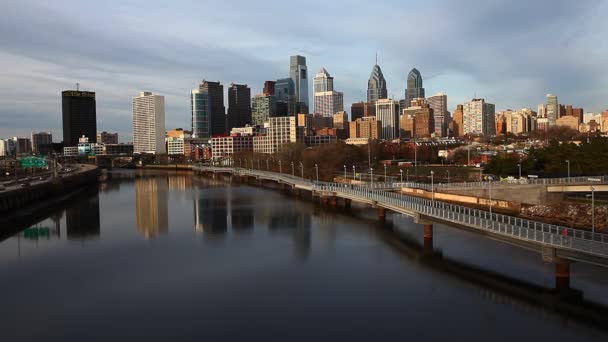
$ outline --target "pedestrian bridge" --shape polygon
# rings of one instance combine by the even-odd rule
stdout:
[[[338,183],[317,182],[291,175],[265,171],[239,168],[196,165],[192,169],[198,173],[222,173],[242,177],[252,177],[256,179],[276,182],[289,186],[293,189],[311,191],[313,196],[335,199],[340,198],[345,201],[354,201],[368,204],[380,209],[383,217],[385,209],[414,218],[416,222],[425,224],[425,235],[427,226],[431,226],[431,238],[432,236],[432,222],[444,223],[450,226],[476,232],[521,247],[540,252],[546,261],[554,262],[566,260],[582,262],[608,267],[608,235],[539,222],[491,212],[491,208],[487,211],[435,200],[405,195],[390,191],[390,187],[379,183],[374,186],[360,186]]]

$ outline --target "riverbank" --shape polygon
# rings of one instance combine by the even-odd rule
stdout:
[[[136,168],[138,170],[192,170],[192,165],[190,164],[174,164],[172,165],[137,165]]]
[[[61,177],[51,179],[47,181],[35,183],[10,190],[0,192],[0,213],[5,221],[18,212],[31,209],[30,207],[34,205],[38,208],[42,205],[48,205],[55,201],[59,198],[84,187],[90,184],[97,184],[99,180],[100,171],[96,166],[90,165],[80,165],[73,173],[61,175]]]

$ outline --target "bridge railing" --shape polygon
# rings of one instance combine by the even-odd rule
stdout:
[[[365,189],[357,187],[350,187],[343,184],[335,184],[333,185],[316,186],[312,188],[317,190],[331,191],[351,197],[358,197],[377,202],[381,206],[387,206],[398,212],[402,209],[410,213],[419,213],[434,218],[504,235],[510,236],[517,239],[533,241],[559,248],[575,250],[608,258],[608,234],[596,233],[555,225],[533,221],[525,219],[457,205],[386,191]]]

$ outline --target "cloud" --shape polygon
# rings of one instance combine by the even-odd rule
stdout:
[[[48,129],[61,136],[61,92],[79,82],[83,87],[97,92],[99,129],[120,131],[124,140],[129,140],[131,128],[131,98],[144,89],[166,96],[167,128],[190,126],[189,92],[203,78],[222,81],[226,88],[232,82],[249,84],[253,95],[260,92],[264,81],[288,76],[288,55],[299,53],[307,55],[310,76],[325,66],[335,78],[336,89],[345,92],[345,105],[365,99],[367,81],[377,52],[391,95],[402,98],[407,74],[414,65],[421,71],[429,94],[440,91],[448,94],[450,108],[476,95],[497,103],[497,109],[537,106],[548,92],[557,94],[563,102],[598,111],[604,108],[602,93],[608,84],[608,73],[604,66],[608,51],[601,14],[608,10],[608,5],[600,1],[455,1],[366,1],[332,2],[313,0],[295,9],[279,1],[267,1],[262,4],[249,1],[213,2],[205,1],[123,1],[87,2],[63,0],[48,2],[26,0],[0,3],[0,64],[9,67],[0,69],[0,136],[23,135],[31,130]]]

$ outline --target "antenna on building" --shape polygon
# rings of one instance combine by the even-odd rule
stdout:
[[[376,66],[378,63],[378,53],[376,50],[375,61]]]
[[[76,86],[76,90],[79,91],[79,84],[77,81]]]

